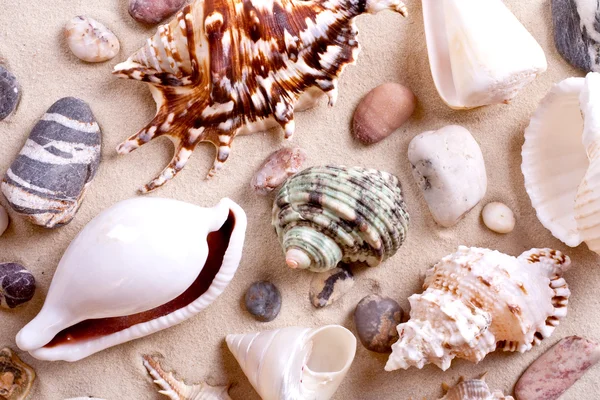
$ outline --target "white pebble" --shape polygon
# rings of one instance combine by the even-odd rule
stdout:
[[[65,27],[65,34],[67,42],[73,54],[82,60],[89,62],[101,62],[109,60],[116,56],[120,49],[120,45],[116,36],[106,26],[91,18],[79,16],[69,21]]]
[[[514,230],[515,224],[515,219],[514,214],[511,209],[504,204],[499,202],[492,202],[485,206],[482,211],[482,216],[484,224],[491,230],[498,233],[508,233]]]
[[[9,224],[9,217],[4,207],[0,205],[0,235],[1,237],[6,230]]]

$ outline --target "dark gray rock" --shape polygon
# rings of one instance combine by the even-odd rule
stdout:
[[[32,274],[25,268],[21,265],[14,263],[0,263],[0,306],[4,308],[12,309],[31,300],[35,292],[36,286],[35,280]]]
[[[269,322],[276,318],[280,311],[282,301],[280,292],[276,286],[269,282],[261,281],[252,284],[247,291],[245,295],[245,301],[246,309],[258,320],[264,322]]]
[[[147,24],[156,24],[164,20],[182,8],[186,1],[187,0],[130,0],[129,5],[129,13],[136,21]]]
[[[573,0],[552,0],[552,11],[554,27],[554,36],[556,48],[565,60],[577,68],[587,72],[600,72],[600,45],[598,39],[600,39],[600,7],[597,1]]]
[[[2,65],[0,65],[0,121],[6,119],[16,108],[20,99],[21,91],[16,77]]]
[[[390,298],[376,295],[369,295],[362,299],[358,304],[355,310],[354,317],[356,327],[359,338],[361,342],[368,350],[381,353],[386,353],[391,351],[391,345],[398,340],[399,336],[396,326],[402,322],[403,311],[397,302]]]
[[[352,273],[349,267],[345,265],[344,266],[332,269],[325,272],[314,274],[310,284],[310,290],[309,294],[312,305],[317,308],[322,308],[331,304],[337,300],[350,290],[354,285],[355,281]]]
[[[33,223],[48,228],[53,228],[67,224],[72,220],[80,206],[89,185],[95,176],[100,161],[101,139],[101,131],[89,106],[84,101],[71,97],[58,100],[52,105],[33,129],[24,146],[4,177],[1,186],[2,191],[13,209]]]

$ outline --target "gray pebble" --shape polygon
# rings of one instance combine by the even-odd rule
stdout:
[[[19,85],[15,76],[3,66],[0,64],[0,121],[6,119],[16,108],[20,99],[21,91]]]
[[[32,274],[21,265],[14,263],[0,263],[0,306],[8,309],[12,309],[27,302],[32,299],[36,288],[35,280]]]
[[[354,286],[355,281],[352,273],[348,266],[341,268],[336,268],[320,273],[314,273],[311,281],[309,294],[312,305],[317,308],[321,308],[329,305],[340,298]]]
[[[355,310],[354,317],[356,327],[359,338],[361,342],[368,350],[381,353],[386,353],[391,351],[391,346],[398,340],[399,336],[396,326],[402,322],[403,311],[397,302],[393,299],[372,294],[362,299],[358,304]]]
[[[556,47],[558,51],[565,60],[578,69],[588,72],[600,72],[600,43],[594,39],[600,37],[600,27],[598,24],[598,17],[600,13],[598,2],[575,0],[552,0],[552,12],[554,27],[554,38]]]
[[[246,309],[258,320],[264,322],[269,322],[276,318],[280,311],[282,301],[280,292],[276,286],[269,282],[264,281],[260,281],[252,284],[248,289],[245,295],[245,301]]]
[[[53,228],[67,224],[72,220],[80,206],[87,188],[95,176],[100,161],[101,139],[101,132],[89,106],[84,101],[71,97],[58,100],[52,105],[33,129],[19,154],[8,170],[1,184],[2,191],[13,209],[34,224],[49,228]]]

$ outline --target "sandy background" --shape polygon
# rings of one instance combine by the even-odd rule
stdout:
[[[434,399],[441,395],[440,383],[453,381],[461,375],[473,377],[487,371],[491,386],[510,392],[521,372],[550,345],[572,333],[600,339],[600,302],[598,257],[584,247],[568,249],[539,224],[525,191],[520,170],[520,150],[529,116],[553,83],[570,76],[581,75],[560,58],[552,41],[550,0],[507,0],[511,9],[540,42],[548,57],[549,71],[522,92],[510,105],[494,106],[467,112],[455,112],[446,107],[437,95],[428,66],[420,1],[408,0],[410,18],[404,19],[390,12],[358,18],[362,51],[357,66],[349,67],[341,78],[339,101],[332,110],[323,102],[318,108],[296,115],[296,133],[290,143],[305,148],[310,156],[307,165],[338,163],[375,167],[397,174],[401,179],[412,219],[407,241],[393,259],[358,276],[354,291],[327,309],[315,311],[307,299],[310,274],[287,269],[270,221],[272,198],[255,195],[248,187],[252,174],[266,156],[284,144],[280,130],[237,138],[227,165],[211,182],[203,179],[213,161],[213,146],[200,146],[184,171],[174,181],[153,194],[208,206],[226,195],[239,202],[248,214],[249,224],[245,252],[239,271],[224,294],[208,309],[186,322],[157,334],[104,351],[76,363],[37,361],[24,352],[19,355],[38,371],[32,399],[57,400],[80,395],[93,395],[110,400],[161,399],[141,363],[142,353],[163,353],[165,366],[190,382],[205,380],[212,384],[233,383],[232,399],[259,399],[224,343],[225,334],[263,330],[297,324],[313,327],[336,322],[354,330],[351,314],[360,298],[373,292],[393,297],[408,310],[407,296],[420,290],[422,272],[441,257],[454,251],[459,244],[493,248],[515,255],[532,247],[553,247],[568,252],[575,266],[565,276],[572,289],[569,314],[551,338],[528,354],[492,354],[477,366],[459,360],[445,373],[434,367],[387,373],[383,369],[387,356],[371,353],[359,345],[355,362],[334,399]],[[12,312],[0,311],[0,345],[17,349],[13,337],[40,310],[55,268],[65,248],[86,223],[105,208],[117,202],[137,195],[135,190],[159,172],[172,157],[169,141],[156,141],[127,156],[117,156],[115,146],[147,123],[156,110],[145,84],[113,78],[111,68],[138,48],[155,29],[144,29],[128,15],[126,0],[41,0],[27,7],[23,1],[2,1],[0,7],[0,52],[22,84],[23,94],[19,109],[8,121],[0,123],[0,171],[6,171],[37,120],[54,101],[65,96],[77,96],[89,102],[103,130],[103,162],[77,217],[70,225],[51,231],[29,225],[12,213],[13,223],[0,241],[0,261],[17,261],[31,269],[38,282],[38,291],[29,306]],[[409,141],[418,133],[453,123],[467,126],[481,145],[488,171],[489,186],[484,201],[451,230],[436,226],[412,177],[406,155]],[[367,148],[353,142],[349,130],[352,112],[363,95],[385,81],[397,81],[411,87],[420,101],[413,119],[384,142]],[[62,36],[62,27],[73,15],[88,15],[106,24],[120,38],[122,49],[118,57],[104,64],[92,65],[81,62],[68,51]],[[257,323],[240,305],[247,286],[258,279],[267,279],[279,286],[284,297],[280,316],[271,323]],[[514,232],[503,237],[485,229],[480,219],[481,206],[490,201],[503,201],[514,210],[518,221]],[[595,399],[600,389],[600,368],[594,368],[565,395],[563,399]]]

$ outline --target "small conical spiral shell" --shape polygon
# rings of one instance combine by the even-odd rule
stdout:
[[[385,172],[357,167],[349,168],[341,166],[321,166],[309,168],[289,178],[279,191],[274,203],[272,223],[276,230],[286,256],[286,263],[293,268],[309,269],[313,271],[325,271],[336,267],[339,262],[365,262],[370,266],[376,266],[396,253],[405,239],[408,227],[409,218],[398,179],[393,175]]]

